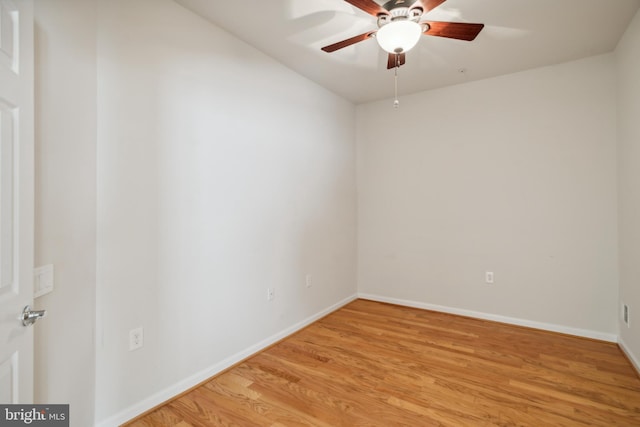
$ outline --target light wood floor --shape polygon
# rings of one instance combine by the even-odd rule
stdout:
[[[617,346],[613,344],[456,316],[362,300],[357,300],[307,328],[128,425],[132,427],[155,426],[409,426],[413,427],[430,426],[640,426],[640,378]]]

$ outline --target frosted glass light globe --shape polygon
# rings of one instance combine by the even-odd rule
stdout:
[[[416,22],[408,20],[394,21],[382,26],[376,33],[376,38],[378,43],[382,49],[390,53],[404,53],[415,47],[422,33],[422,27]]]

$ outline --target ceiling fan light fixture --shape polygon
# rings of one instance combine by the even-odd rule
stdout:
[[[413,20],[403,19],[405,20],[395,20],[379,28],[376,35],[376,39],[381,48],[386,51],[394,54],[407,52],[415,46],[419,40],[422,33],[422,26]]]

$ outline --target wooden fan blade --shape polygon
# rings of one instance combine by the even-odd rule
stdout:
[[[321,48],[324,51],[330,53],[359,42],[371,38],[377,31],[371,31],[366,33],[359,35],[353,37]]]
[[[427,35],[450,38],[468,41],[473,41],[483,28],[485,24],[463,23],[429,21],[425,21],[420,24],[427,24],[429,28],[423,33]]]
[[[406,57],[405,53],[396,54],[392,53],[391,52],[388,56],[388,60],[387,69],[392,69],[398,66],[398,67],[404,65],[406,62]]]
[[[390,13],[385,9],[372,0],[344,0],[348,3],[358,8],[375,17],[381,14],[386,15]]]
[[[418,7],[422,8],[425,13],[437,7],[446,1],[447,0],[418,0],[410,7],[413,8]]]

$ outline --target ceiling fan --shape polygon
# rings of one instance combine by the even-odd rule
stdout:
[[[473,41],[483,28],[485,24],[430,21],[420,21],[423,15],[446,1],[447,0],[388,0],[384,5],[380,5],[373,0],[344,0],[352,5],[377,18],[378,29],[367,32],[333,44],[323,47],[322,50],[329,53],[371,38],[376,38],[381,48],[389,53],[387,67],[388,69],[400,67],[406,62],[406,52],[414,47],[422,34],[468,41]]]

